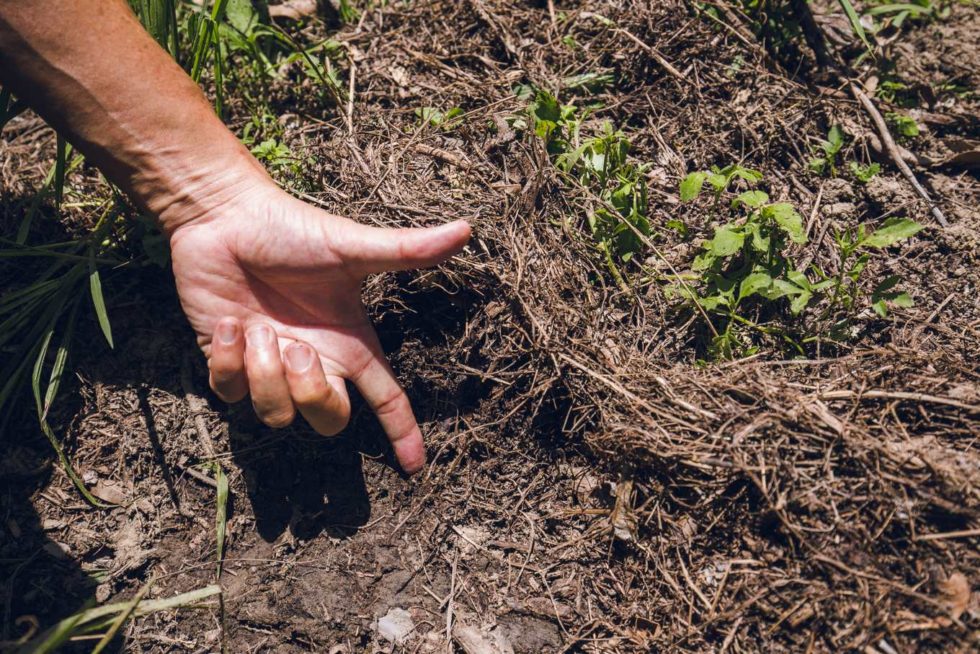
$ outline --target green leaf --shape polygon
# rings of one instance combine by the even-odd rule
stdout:
[[[799,244],[803,244],[807,242],[807,238],[804,231],[801,217],[796,211],[792,205],[787,203],[777,203],[766,206],[763,210],[765,215],[775,221],[778,226],[789,236],[792,241]]]
[[[101,282],[98,269],[92,266],[89,276],[90,290],[99,325],[111,349],[114,347],[113,338],[110,324],[102,291]]]
[[[736,253],[741,249],[745,237],[743,233],[736,228],[731,226],[725,226],[716,229],[714,237],[708,244],[706,244],[711,253],[717,257],[725,257],[730,256]]]
[[[805,309],[813,295],[810,291],[803,291],[791,300],[790,309],[793,315],[797,315]]]
[[[810,160],[808,165],[810,170],[818,175],[822,175],[825,171],[827,167],[827,159],[823,157],[818,157]]]
[[[881,228],[872,233],[864,239],[863,245],[874,248],[882,248],[890,246],[902,240],[910,237],[916,234],[924,227],[913,220],[906,218],[890,218],[885,222]]]
[[[226,22],[239,31],[246,35],[250,34],[255,25],[259,23],[259,18],[252,4],[252,0],[228,0],[225,10],[225,16]]]
[[[765,296],[773,284],[773,280],[771,276],[764,272],[754,272],[745,277],[741,282],[739,289],[739,299],[741,299],[756,294]]]
[[[758,208],[769,202],[769,197],[767,193],[757,190],[751,190],[742,193],[733,200],[732,204],[733,208],[738,207],[740,204],[750,208]]]
[[[827,153],[832,156],[837,154],[841,149],[844,143],[844,133],[840,125],[834,124],[828,132],[827,142],[830,147]]]
[[[697,271],[702,271],[710,269],[716,262],[717,258],[711,251],[707,250],[697,255],[692,263],[692,270]],[[708,247],[706,243],[704,247]]]
[[[706,179],[711,186],[712,186],[716,193],[722,192],[728,184],[729,178],[716,172],[707,173]]]
[[[746,168],[737,164],[733,164],[722,171],[730,179],[738,177],[752,184],[757,183],[763,179],[762,173],[753,169]]]
[[[694,172],[687,175],[680,184],[680,198],[682,202],[688,202],[694,200],[701,192],[708,173],[702,172]]]
[[[860,17],[852,4],[849,0],[839,0],[839,3],[843,9],[851,25],[853,31],[858,36],[869,52],[874,51],[868,39],[863,26],[860,21]]]
[[[862,183],[867,183],[880,172],[880,165],[877,163],[872,163],[868,165],[863,165],[855,161],[851,161],[849,167],[856,180]]]

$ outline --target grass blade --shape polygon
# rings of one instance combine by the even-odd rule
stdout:
[[[89,281],[90,293],[96,313],[99,325],[110,347],[114,349],[113,337],[104,299],[99,272],[95,266],[94,261],[90,261],[90,268]]]
[[[152,586],[153,580],[151,579],[148,583],[141,588],[131,601],[119,614],[113,621],[109,628],[93,650],[91,654],[100,654],[105,648],[114,638],[122,626],[133,614],[146,594]]]
[[[838,0],[848,19],[854,32],[860,39],[870,53],[873,53],[873,48],[867,37],[865,30],[861,22],[858,14],[850,0]]]
[[[126,611],[132,602],[132,600],[84,610],[75,615],[65,618],[33,640],[16,650],[17,654],[33,654],[52,652],[72,637],[109,627],[121,612]],[[143,601],[131,611],[131,617],[139,617],[168,610],[191,607],[208,598],[220,594],[221,588],[217,585],[211,585],[164,599]]]
[[[222,567],[227,526],[227,503],[229,491],[229,484],[226,476],[220,463],[215,463],[214,468],[216,477],[217,487],[216,526],[217,556],[217,574],[220,579]]]

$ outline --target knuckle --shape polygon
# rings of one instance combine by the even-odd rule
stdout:
[[[295,411],[291,409],[287,410],[283,409],[274,409],[276,410],[257,411],[259,419],[267,426],[271,428],[278,429],[287,427],[293,422],[295,415]]]

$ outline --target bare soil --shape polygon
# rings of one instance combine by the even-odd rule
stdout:
[[[269,91],[290,147],[304,165],[281,181],[309,201],[366,222],[396,227],[467,217],[476,233],[466,252],[439,269],[371,278],[364,292],[384,345],[424,427],[430,463],[416,479],[397,472],[370,409],[358,405],[351,427],[338,439],[320,439],[302,424],[274,432],[256,423],[248,406],[227,407],[206,393],[206,368],[182,315],[167,271],[152,266],[121,271],[105,281],[117,347],[108,352],[93,318],[84,324],[70,382],[51,417],[86,485],[119,507],[99,511],[84,503],[50,453],[26,394],[0,440],[0,596],[4,642],[95,602],[126,599],[152,579],[151,597],[166,597],[215,582],[214,487],[193,466],[207,457],[201,431],[213,441],[232,485],[221,605],[151,616],[129,624],[120,652],[467,652],[466,626],[519,652],[970,652],[980,646],[980,369],[980,235],[980,187],[975,168],[951,160],[961,142],[978,140],[980,10],[958,2],[947,19],[908,29],[889,49],[924,134],[906,145],[918,176],[939,201],[951,225],[942,229],[892,164],[869,183],[817,177],[806,170],[811,150],[834,122],[852,135],[843,159],[873,160],[878,139],[867,115],[842,87],[819,72],[806,49],[788,55],[765,49],[736,10],[720,3],[720,22],[695,13],[690,3],[606,0],[542,2],[433,0],[376,7],[355,25],[303,24],[308,36],[332,35],[351,49],[355,94],[350,108],[323,102],[295,70]],[[746,360],[705,364],[703,331],[634,262],[627,293],[611,280],[585,226],[581,194],[556,176],[538,139],[505,127],[527,104],[513,93],[517,83],[561,90],[563,78],[589,71],[614,73],[616,84],[594,96],[562,92],[563,101],[604,102],[595,122],[607,118],[628,132],[636,159],[654,164],[647,177],[655,242],[671,265],[683,270],[713,226],[705,209],[679,204],[676,185],[686,172],[737,161],[765,172],[769,194],[798,206],[812,234],[804,254],[833,267],[832,230],[905,214],[928,228],[873,263],[870,279],[900,273],[917,304],[882,319],[865,310],[849,343],[818,347],[793,360],[771,342]],[[0,227],[16,230],[52,157],[54,134],[30,114],[9,124],[0,143]],[[453,131],[419,126],[416,107],[463,108],[466,119]],[[82,230],[92,219],[79,206],[38,229],[45,237]],[[399,644],[383,638],[378,621],[407,610],[415,629]],[[88,167],[71,175],[74,199],[108,194]],[[25,282],[23,268],[2,264],[0,290]],[[249,108],[232,93],[232,126],[243,128]],[[688,240],[666,227],[680,217],[693,233]],[[665,266],[651,251],[646,265]],[[828,2],[817,18],[831,22]]]

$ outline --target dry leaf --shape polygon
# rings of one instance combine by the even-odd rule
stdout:
[[[948,606],[951,618],[956,620],[965,612],[969,605],[971,593],[970,585],[965,575],[959,572],[954,572],[946,581],[939,583],[939,588]]]

